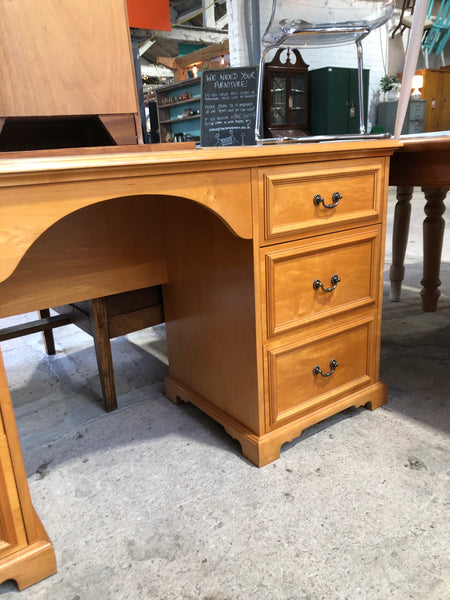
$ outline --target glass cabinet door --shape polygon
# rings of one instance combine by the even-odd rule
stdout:
[[[279,49],[272,61],[266,67],[264,75],[265,80],[264,105],[264,127],[266,137],[295,136],[308,134],[308,66],[303,60],[298,50],[286,49]]]
[[[270,95],[270,119],[273,124],[280,125],[287,125],[287,104],[286,100],[287,94],[287,88],[286,83],[287,79],[286,72],[271,72]]]
[[[292,125],[300,125],[306,123],[306,100],[307,102],[306,93],[306,75],[303,73],[293,73],[291,77],[291,94],[290,98],[291,122]]]

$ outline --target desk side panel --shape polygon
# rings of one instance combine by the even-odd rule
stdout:
[[[214,410],[214,418],[224,425],[237,422],[248,431],[260,434],[258,395],[257,360],[255,325],[255,301],[252,241],[236,237],[212,214],[201,207],[173,200],[168,227],[168,284],[163,287],[170,376],[194,393],[187,398],[195,404],[196,395],[207,401]],[[204,403],[200,407],[207,411]]]

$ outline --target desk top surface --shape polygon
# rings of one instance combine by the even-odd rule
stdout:
[[[347,157],[355,153],[371,153],[390,154],[401,145],[396,139],[356,141],[264,145],[258,146],[183,149],[178,150],[175,143],[173,150],[155,151],[147,146],[123,146],[99,148],[85,148],[9,153],[0,154],[0,176],[49,172],[77,171],[85,169],[114,169],[144,167],[148,170],[154,168],[166,170],[184,170],[188,164],[191,170],[200,170],[209,164],[213,168],[230,168],[266,165],[298,160],[302,162],[310,160],[327,159],[331,154],[335,154],[334,159]]]

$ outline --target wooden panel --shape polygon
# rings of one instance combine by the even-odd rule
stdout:
[[[0,558],[10,554],[15,551],[26,546],[27,542],[23,522],[14,476],[12,468],[6,436],[0,436]]]
[[[109,337],[113,338],[156,325],[164,322],[164,316],[163,305],[160,304],[131,312],[126,314],[120,315],[109,319]]]
[[[150,170],[154,163],[147,169],[134,171],[131,163],[120,169],[95,174],[91,171],[83,174],[88,177],[89,181],[74,181],[57,183],[50,173],[44,176],[45,182],[35,186],[24,184],[17,187],[1,188],[2,181],[0,177],[0,281],[10,275],[30,246],[45,230],[70,213],[91,205],[119,201],[121,197],[126,197],[123,218],[139,220],[139,214],[133,215],[134,196],[138,194],[145,195],[141,202],[151,207],[156,202],[165,203],[159,195],[178,196],[204,204],[214,211],[240,236],[252,237],[251,218],[250,175],[247,169],[237,169],[232,172],[183,172],[174,177],[170,171],[165,175],[151,176]],[[145,226],[145,219],[139,224],[133,242],[143,249],[148,237],[139,237],[138,231]],[[111,238],[112,253],[120,260],[119,251],[113,247],[114,241],[122,239],[120,235]],[[154,282],[143,281],[127,289],[150,285]],[[178,153],[163,152],[159,155],[173,159]],[[122,289],[98,294],[105,295],[126,289]],[[90,247],[95,249],[98,245],[94,240]],[[112,258],[105,257],[105,262],[113,263]],[[74,236],[77,230],[71,230],[68,235]],[[154,220],[148,216],[149,228]],[[101,227],[108,225],[104,218]],[[150,161],[157,153],[150,153]]]
[[[0,439],[0,583],[10,579],[15,580],[19,588],[22,589],[56,572],[56,563],[53,548],[43,527],[31,503],[27,479],[23,462],[16,425],[2,358],[0,351],[0,411],[6,436]]]
[[[93,205],[70,215],[47,230],[29,250],[12,276],[0,284],[1,299],[0,316],[6,316],[107,295],[167,282],[167,274],[164,241],[164,205],[155,198],[119,198],[107,202]]]
[[[415,74],[423,76],[424,82],[421,94],[421,98],[427,100],[426,105],[425,132],[440,131],[444,131],[450,129],[450,72],[444,70],[428,69],[417,70]]]
[[[267,392],[267,425],[268,429],[312,412],[320,406],[337,400],[363,386],[367,386],[375,382],[373,359],[373,349],[375,341],[375,330],[373,317],[348,322],[310,338],[271,348],[267,352],[266,378]],[[324,377],[319,374],[313,374],[313,369],[318,365],[325,374],[332,371],[330,363],[334,359],[339,363],[332,375]]]
[[[334,318],[350,310],[375,304],[378,298],[381,228],[377,226],[285,244],[281,247],[261,251],[262,273],[265,265],[266,315],[267,336],[271,336],[305,326],[325,318]],[[314,289],[313,282],[319,279],[325,289],[333,286],[331,279],[336,274],[340,279],[333,291],[326,292],[321,288]]]
[[[263,206],[265,227],[262,235],[267,240],[290,237],[319,229],[324,230],[334,230],[346,224],[380,220],[380,214],[383,189],[382,182],[382,162],[360,160],[356,163],[352,161],[333,161],[319,164],[290,166],[261,170],[260,179],[260,187]],[[322,204],[314,205],[314,199],[316,195],[322,196],[326,205],[334,204],[333,195],[337,191],[342,197],[335,208],[325,208]]]
[[[0,81],[7,81],[9,85],[2,85],[0,91],[0,116],[33,116],[138,113],[137,98],[125,0],[78,0],[74,2],[67,0],[40,0],[34,3],[27,0],[0,0]]]
[[[198,395],[227,415],[254,433],[261,433],[263,426],[258,399],[258,387],[255,321],[255,302],[253,282],[253,242],[236,237],[212,214],[201,207],[174,199],[170,211],[171,217],[168,232],[168,284],[163,287],[164,308],[167,334],[169,367],[170,375]]]

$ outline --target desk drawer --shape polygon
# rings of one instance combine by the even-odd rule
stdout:
[[[261,234],[262,239],[271,240],[290,237],[295,238],[302,234],[319,230],[330,231],[341,229],[343,225],[354,223],[366,223],[379,221],[381,216],[383,192],[383,159],[362,159],[358,161],[334,161],[301,165],[289,165],[264,169],[260,170],[259,180],[264,225]]]
[[[381,236],[381,226],[374,226],[304,240],[267,248],[261,250],[262,271],[264,275],[263,287],[265,298],[263,309],[267,338],[309,325],[322,319],[335,318],[351,310],[376,304],[378,296]]]
[[[348,323],[339,328],[323,331],[320,335],[268,349],[266,353],[266,426],[268,430],[312,412],[325,405],[337,400],[361,387],[372,384],[375,376],[373,354],[376,342],[376,330],[373,316]]]

